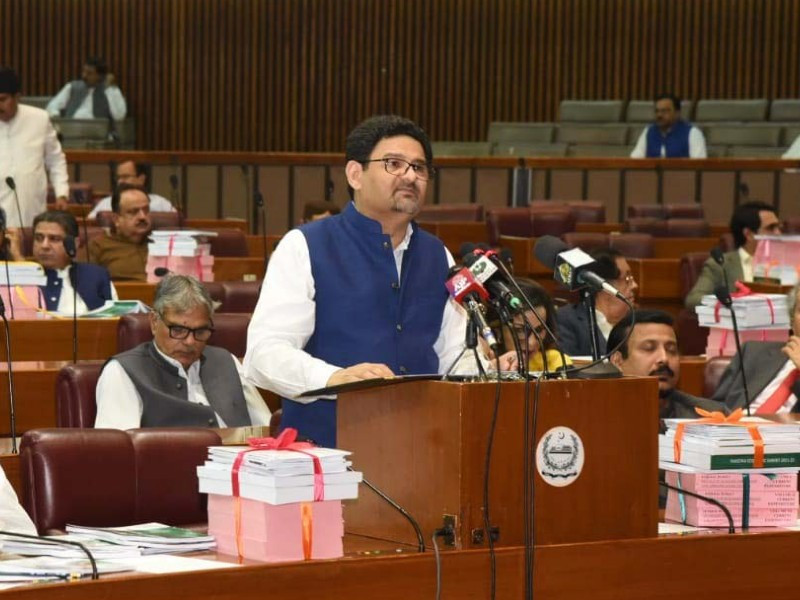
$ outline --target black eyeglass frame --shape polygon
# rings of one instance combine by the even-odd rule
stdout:
[[[162,314],[156,312],[155,314],[168,329],[170,338],[180,340],[187,339],[190,333],[197,342],[205,342],[209,340],[215,331],[212,320],[211,325],[197,328],[192,328],[167,322]],[[202,333],[199,337],[197,332],[205,332],[206,330],[209,334]]]
[[[384,157],[384,158],[361,160],[362,164],[377,162],[383,162],[385,171],[391,175],[398,177],[402,177],[412,168],[418,179],[425,181],[431,181],[435,176],[436,170],[433,166],[426,163],[413,163],[401,158],[395,157]],[[389,161],[395,161],[401,163],[405,163],[406,167],[401,173],[392,173],[389,169]],[[419,169],[423,169],[427,176],[421,176]]]

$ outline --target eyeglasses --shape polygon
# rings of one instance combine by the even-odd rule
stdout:
[[[399,177],[405,175],[409,169],[413,170],[419,180],[429,180],[435,175],[435,168],[424,163],[412,163],[403,159],[391,157],[385,158],[366,160],[362,162],[366,163],[377,162],[382,162],[387,173]]]
[[[633,285],[635,283],[635,279],[633,275],[633,274],[628,273],[625,277],[620,277],[619,280],[629,286]]]
[[[191,328],[179,325],[175,325],[167,322],[162,315],[158,314],[159,319],[161,320],[168,329],[170,338],[180,340],[186,339],[189,335],[191,333],[196,341],[200,342],[204,342],[208,340],[214,332],[214,328],[210,326],[206,326],[197,328]]]

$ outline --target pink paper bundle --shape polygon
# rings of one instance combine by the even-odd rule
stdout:
[[[680,473],[666,470],[666,481],[671,485],[715,499],[727,507],[737,527],[787,527],[796,525],[798,513],[797,473],[784,473],[779,475],[728,473]],[[693,526],[728,527],[728,521],[722,510],[707,502],[669,489],[665,520],[683,523]]]
[[[208,494],[208,532],[216,538],[218,552],[235,556],[240,553],[244,558],[268,562],[302,561],[306,558],[317,559],[337,558],[343,556],[343,546],[342,539],[344,531],[341,501],[310,502],[273,505],[245,498],[237,498],[215,494]],[[239,513],[241,538],[238,546],[236,538],[237,500],[239,504]]]
[[[710,327],[707,341],[706,354],[708,357],[719,356],[734,356],[736,353],[736,346],[735,337],[732,330],[714,327]],[[788,338],[788,329],[740,329],[740,340],[742,344],[751,341],[776,341],[785,342]]]
[[[6,308],[6,314],[7,318],[11,319],[13,314],[14,320],[39,318],[44,315],[40,310],[46,307],[45,301],[41,289],[37,286],[20,286],[14,285],[10,286],[2,285],[0,288],[0,294]]]
[[[156,283],[162,279],[154,273],[157,268],[166,268],[170,273],[190,276],[194,277],[200,281],[213,281],[214,277],[213,273],[214,257],[210,255],[188,256],[157,256],[149,255],[146,266],[147,281],[150,283]]]
[[[800,242],[796,239],[765,239],[758,241],[753,261],[754,276],[780,280],[782,285],[793,285],[797,280],[797,265],[800,265]]]

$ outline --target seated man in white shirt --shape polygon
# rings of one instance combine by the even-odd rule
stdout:
[[[139,164],[132,160],[126,160],[117,164],[115,172],[115,186],[124,183],[138,186],[143,189],[147,190],[147,171],[145,165]],[[175,208],[169,200],[157,194],[148,193],[150,200],[150,212],[176,212]],[[112,211],[111,194],[99,200],[87,217],[91,219],[96,218],[99,212],[108,211]]]
[[[655,122],[645,128],[642,132],[630,156],[634,158],[706,158],[707,154],[705,138],[699,128],[681,118],[681,100],[676,96],[669,94],[661,94],[655,100]]]
[[[781,234],[781,224],[773,206],[762,202],[752,201],[739,206],[734,210],[730,223],[730,228],[736,249],[724,254],[724,261],[722,267],[710,257],[705,263],[696,283],[685,299],[686,308],[692,308],[700,304],[704,295],[713,294],[715,288],[724,282],[723,269],[727,277],[729,292],[736,291],[735,285],[736,281],[753,282],[753,271],[752,258],[756,251],[757,243],[755,236],[768,234],[777,235]]]
[[[118,298],[107,269],[99,265],[83,262],[74,262],[81,244],[76,219],[70,213],[63,211],[47,211],[35,217],[33,223],[33,254],[36,261],[44,267],[47,284],[40,287],[43,293],[47,310],[72,315],[74,310],[77,316],[101,307],[106,301]]]
[[[127,109],[125,98],[116,83],[115,76],[109,72],[104,60],[99,57],[92,57],[87,59],[82,69],[81,78],[67,83],[50,101],[45,109],[53,117],[63,117],[81,119],[106,119],[116,121],[121,121],[126,117]]]
[[[4,471],[0,466],[0,530],[29,535],[36,535],[38,534],[35,526],[31,519],[20,504],[16,494],[13,488],[7,478]]]
[[[233,427],[269,424],[270,412],[257,389],[242,379],[240,362],[225,349],[206,345],[213,333],[213,303],[207,291],[195,278],[179,275],[169,275],[157,285],[150,321],[154,339],[113,357],[104,367],[96,387],[97,414],[94,427],[125,429],[144,427],[192,426],[197,427]]]

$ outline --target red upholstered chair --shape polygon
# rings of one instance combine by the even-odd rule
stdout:
[[[249,256],[249,250],[244,232],[238,229],[232,229],[223,228],[215,230],[218,236],[209,238],[211,250],[211,255],[219,257],[244,257]]]
[[[671,218],[666,221],[667,229],[667,237],[708,237],[710,234],[710,227],[708,222],[703,219],[689,218]]]
[[[705,217],[703,206],[697,203],[684,203],[682,204],[670,204],[664,205],[665,214],[668,219],[682,218],[697,219],[704,219]]]
[[[202,282],[203,287],[207,290],[212,300],[221,304],[225,301],[225,290],[224,286],[222,282]]]
[[[449,204],[425,205],[416,217],[417,222],[479,222],[484,220],[484,208],[482,204],[462,203],[457,204]]]
[[[56,393],[57,423],[58,427],[85,428],[93,428],[96,415],[96,399],[95,394],[96,386],[104,361],[92,361],[68,365],[60,370],[56,380]]]
[[[622,234],[609,235],[609,247],[617,250],[623,254],[626,258],[652,258],[654,255],[654,243],[652,234],[642,233],[620,233]]]
[[[705,352],[709,330],[705,327],[700,327],[694,309],[684,309],[679,312],[676,323],[678,343],[681,354],[686,355],[699,355]],[[681,291],[681,298],[685,298],[696,282],[708,256],[707,252],[695,252],[684,254],[681,258],[679,268],[679,275]]]
[[[528,207],[515,207],[513,208],[501,208],[488,210],[486,214],[486,220],[487,232],[490,245],[497,245],[501,235],[507,236],[524,237],[533,237],[533,213]]]
[[[704,373],[704,384],[703,397],[711,397],[716,390],[723,373],[731,361],[731,357],[713,357],[706,362]]]
[[[207,447],[220,444],[220,438],[214,431],[206,429],[160,429],[123,431],[104,429],[60,429],[31,429],[23,435],[20,451],[20,472],[23,486],[22,503],[41,533],[63,529],[68,522],[94,526],[116,526],[151,521],[160,521],[178,525],[206,522],[205,499],[197,490],[196,467],[204,461]]]
[[[221,282],[224,290],[224,298],[220,307],[220,311],[227,313],[252,313],[258,300],[261,288],[262,281],[249,282],[241,281]]]
[[[244,357],[246,347],[247,329],[251,315],[243,313],[215,313],[214,318],[215,331],[209,341],[211,345],[225,348],[235,356]],[[148,314],[130,314],[121,317],[118,324],[117,337],[117,351],[122,352],[152,339]]]
[[[571,248],[579,247],[586,252],[590,252],[596,249],[609,247],[609,237],[606,233],[583,232],[573,232],[563,233],[562,238],[567,246]]]
[[[555,208],[543,210],[537,209],[531,209],[532,219],[532,237],[538,237],[546,235],[560,236],[568,232],[574,231],[576,220],[575,214],[568,208],[562,209]]]
[[[606,219],[606,208],[603,203],[595,201],[570,201],[566,203],[575,216],[577,223],[604,223]]]
[[[679,271],[681,290],[681,297],[685,298],[694,286],[702,270],[704,264],[709,257],[709,253],[705,252],[691,252],[683,255],[680,260]]]
[[[628,218],[651,218],[662,219],[666,218],[666,212],[663,204],[632,204],[627,206],[627,214]]]
[[[625,231],[632,233],[647,233],[657,237],[666,237],[668,233],[666,221],[660,218],[650,217],[631,217],[626,220],[625,225]]]

